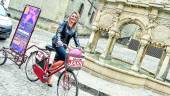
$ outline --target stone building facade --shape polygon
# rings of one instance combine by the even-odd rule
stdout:
[[[9,5],[10,1],[11,0],[0,0],[0,3],[4,5],[4,8],[8,10]]]
[[[106,45],[105,51],[101,54],[100,58],[103,59],[110,59],[112,58],[112,54],[115,44],[119,38],[130,37],[129,40],[129,45],[131,41],[136,41],[139,43],[138,44],[134,46],[138,46],[137,50],[136,58],[131,69],[138,72],[141,67],[142,61],[143,59],[146,55],[148,50],[151,50],[147,54],[155,56],[160,59],[157,70],[154,74],[155,74],[156,78],[161,79],[166,76],[169,71],[169,67],[170,63],[169,64],[170,44],[170,25],[169,27],[170,21],[170,1],[168,0],[99,0],[96,5],[98,9],[98,11],[92,27],[93,31],[90,37],[90,39],[87,47],[86,50],[90,52],[94,52],[96,49],[97,43],[101,36],[101,34],[105,32],[108,33],[108,41]],[[153,50],[161,50],[159,54],[158,52]],[[134,30],[129,30],[131,29],[136,29]],[[161,55],[157,56],[157,54]],[[151,48],[153,49],[152,51]]]
[[[55,32],[58,25],[64,19],[73,11],[79,11],[83,12],[81,13],[82,15],[80,19],[80,25],[79,23],[80,28],[79,30],[80,32],[85,34],[89,34],[91,25],[92,22],[96,12],[95,2],[97,1],[93,0],[37,0],[12,0],[10,1],[10,5],[9,7],[12,17],[16,18],[20,18],[21,14],[26,4],[32,5],[37,7],[41,8],[42,11],[41,12],[40,18],[38,22],[38,26],[51,31]]]

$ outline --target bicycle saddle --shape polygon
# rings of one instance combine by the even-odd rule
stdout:
[[[47,45],[45,46],[46,50],[52,51],[56,51],[55,50],[51,45]]]

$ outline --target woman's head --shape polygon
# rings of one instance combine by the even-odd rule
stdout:
[[[74,11],[68,18],[68,24],[69,22],[71,26],[69,27],[74,27],[78,21],[80,15],[79,14],[79,13]]]

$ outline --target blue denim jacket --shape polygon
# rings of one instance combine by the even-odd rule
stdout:
[[[56,45],[56,47],[62,46],[57,43],[58,41],[62,41],[63,43],[68,45],[71,38],[73,38],[75,43],[76,47],[80,47],[80,45],[79,41],[77,37],[77,33],[75,29],[74,28],[70,28],[67,24],[68,24],[67,21],[64,21],[64,22],[60,24],[57,30],[57,32],[55,36],[53,36],[52,41],[52,43]]]

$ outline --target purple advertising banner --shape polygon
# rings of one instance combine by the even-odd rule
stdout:
[[[26,5],[26,7],[25,7],[21,17],[18,25],[15,31],[15,33],[12,40],[10,45],[10,49],[18,54],[22,55],[25,54],[26,49],[32,34],[34,30],[34,28],[39,17],[41,11],[40,8],[34,7],[35,6]]]

